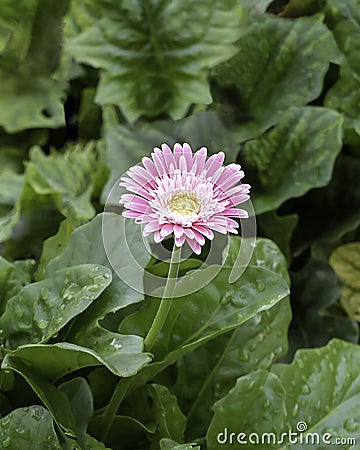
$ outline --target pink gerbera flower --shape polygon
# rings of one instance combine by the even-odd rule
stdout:
[[[248,212],[235,207],[248,200],[250,185],[237,183],[244,177],[244,173],[238,164],[231,164],[223,166],[225,156],[222,151],[207,158],[207,150],[204,146],[194,154],[189,144],[180,145],[176,143],[172,152],[168,145],[163,144],[161,149],[155,147],[151,158],[144,157],[141,164],[129,169],[126,176],[122,177],[120,185],[133,194],[123,194],[119,202],[127,208],[123,213],[124,217],[133,218],[138,223],[147,223],[143,231],[144,237],[154,233],[154,242],[160,242],[167,236],[173,233],[176,247],[180,247],[186,241],[196,254],[200,254],[206,238],[213,239],[213,230],[225,234],[229,232],[237,234],[238,223],[232,218],[248,218]]]

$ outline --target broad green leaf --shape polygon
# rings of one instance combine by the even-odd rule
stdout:
[[[326,433],[331,434],[331,442],[335,442],[335,437],[359,439],[359,411],[360,383],[358,375],[360,350],[358,346],[334,339],[324,348],[298,351],[292,365],[278,364],[272,367],[271,372],[257,371],[238,379],[236,386],[222,399],[214,405],[215,414],[207,435],[208,450],[219,449],[219,439],[225,442],[224,432],[227,427],[227,442],[220,446],[226,450],[234,447],[229,441],[229,432],[247,433],[240,437],[249,444],[249,436],[251,432],[259,434],[260,444],[263,435],[265,448],[271,448],[300,450],[304,446],[300,442],[290,445],[281,433],[296,432],[300,422],[305,423],[306,433],[318,433],[320,438]],[[315,448],[324,450],[330,447],[320,440]],[[349,445],[343,445],[339,448],[349,449]]]
[[[334,338],[327,346],[319,349],[303,350],[298,351],[292,364],[288,365],[280,364],[273,367],[272,372],[279,377],[286,391],[285,403],[286,405],[288,426],[293,430],[301,419],[307,423],[309,432],[317,432],[321,435],[327,432],[335,436],[360,438],[359,429],[359,415],[360,381],[358,376],[359,370],[359,357],[360,353],[358,345],[350,344]],[[324,449],[329,447],[323,445]]]
[[[246,434],[257,433],[261,436],[262,433],[270,433],[280,437],[282,431],[285,425],[286,410],[285,407],[285,392],[281,382],[277,376],[264,370],[260,370],[251,373],[238,379],[234,388],[231,389],[228,394],[214,405],[214,417],[209,428],[207,435],[207,448],[210,450],[217,450],[220,446],[227,450],[238,444],[233,435],[234,442],[229,443],[229,433],[233,432]],[[244,441],[244,436],[241,443],[251,445],[250,441]],[[268,448],[274,448],[270,444]]]
[[[288,287],[286,282],[276,274],[266,269],[249,266],[240,279],[233,284],[229,284],[230,269],[224,268],[218,274],[208,285],[191,295],[174,300],[162,333],[163,337],[154,348],[154,353],[159,356],[166,356],[168,352],[181,355],[186,353],[212,338],[231,330],[248,320],[259,312],[269,309],[288,294]],[[158,303],[156,299],[151,299],[150,308],[146,306],[138,312],[125,318],[121,324],[120,331],[126,331],[134,328],[145,333],[148,327],[148,322],[152,323],[153,317],[149,314],[153,309],[152,304]],[[180,279],[179,287],[181,290],[181,283],[191,283],[193,275]],[[203,269],[205,275],[208,269]],[[223,286],[227,286],[225,292]]]
[[[89,223],[78,228],[72,233],[67,246],[64,252],[49,263],[45,270],[46,275],[50,276],[59,270],[64,267],[70,267],[75,264],[83,264],[90,263],[103,265],[113,271],[104,248],[103,237],[109,240],[108,244],[114,254],[121,255],[121,259],[130,251],[133,256],[141,267],[145,268],[151,258],[147,252],[142,241],[141,228],[132,221],[125,222],[127,242],[123,242],[121,235],[121,231],[124,225],[124,221],[122,217],[116,214],[107,212],[98,215]],[[104,318],[107,313],[114,313],[120,309],[125,307],[132,303],[136,303],[142,300],[142,296],[129,287],[113,272],[113,280],[111,284],[100,300],[93,306],[96,312],[89,311],[89,320]],[[102,228],[103,221],[106,221],[106,230]]]
[[[279,276],[267,269],[249,266],[241,277],[233,284],[229,284],[230,269],[224,267],[210,283],[198,291],[188,296],[176,298],[173,302],[161,336],[153,350],[157,361],[142,370],[138,377],[138,381],[150,379],[156,374],[188,353],[212,339],[236,328],[261,312],[270,309],[286,296],[289,292],[287,283]],[[145,335],[154,317],[158,303],[158,299],[152,299],[145,307],[132,315],[127,316],[120,324],[119,332],[136,330],[137,334]],[[189,276],[182,278],[179,284],[193,282],[191,273]],[[209,269],[204,269],[202,274],[207,275]]]
[[[143,115],[154,116],[167,114],[176,119],[183,117],[192,104],[210,104],[211,98],[206,77],[207,69],[235,54],[233,44],[241,34],[243,11],[236,1],[202,0],[178,2],[174,0],[166,2],[145,2],[136,1],[129,4],[110,1],[103,4],[99,0],[91,2],[99,7],[100,17],[92,26],[67,43],[67,48],[77,61],[102,69],[96,100],[100,104],[115,104],[119,106],[124,116],[131,122]]]
[[[230,333],[220,336],[185,356],[177,365],[178,375],[175,391],[179,399],[180,405],[188,417],[187,436],[192,439],[206,432],[208,426],[212,416],[211,410],[213,403],[227,393],[238,377],[260,368],[267,368],[287,351],[287,330],[291,317],[291,311],[289,301],[283,300],[268,311],[262,312]]]
[[[359,52],[360,46],[358,38],[358,35],[360,27],[360,6],[358,0],[349,0],[346,2],[339,0],[327,0],[325,9],[326,17],[326,22],[328,26],[332,31],[340,50],[344,53],[351,68],[360,76],[360,61]]]
[[[113,350],[111,353],[114,364],[111,363],[111,357],[107,358],[99,356],[97,353],[89,348],[66,342],[62,342],[50,345],[48,344],[33,344],[23,345],[5,356],[4,361],[4,367],[12,367],[12,361],[20,361],[28,367],[32,367],[36,372],[49,379],[56,381],[68,374],[84,368],[103,365],[118,376],[127,376],[132,371],[136,372],[139,367],[135,365],[135,361],[136,353],[139,353],[138,357],[139,361],[141,357],[142,340],[136,336],[125,336],[121,338],[117,335],[118,341],[122,342],[122,347],[118,344],[117,352],[119,355],[116,359]],[[143,354],[142,363],[148,359]]]
[[[71,320],[86,309],[102,292],[111,283],[111,272],[105,267],[85,264],[66,269],[61,269],[51,277],[39,282],[30,284],[26,286],[7,302],[4,313],[0,319],[1,340],[7,347],[14,348],[22,344],[44,342],[48,340]]]
[[[41,400],[50,412],[57,424],[61,427],[71,436],[76,436],[76,423],[73,415],[68,397],[47,378],[40,374],[29,365],[19,358],[9,356],[10,357],[2,363],[2,368],[11,369],[20,374],[24,378]]]
[[[187,355],[177,363],[178,375],[174,391],[178,397],[180,405],[187,414],[188,421],[187,430],[187,436],[196,437],[205,433],[211,419],[211,410],[213,403],[224,395],[232,387],[239,376],[260,368],[267,368],[287,351],[287,332],[291,317],[291,311],[288,299],[283,301],[266,311],[260,313],[231,332],[220,336],[197,349]],[[289,282],[285,259],[275,244],[269,240],[258,238],[256,244],[251,264],[266,268],[275,272]],[[238,253],[241,239],[231,237],[228,255],[225,265],[233,266]]]
[[[51,447],[54,450],[60,450],[62,449],[55,431],[52,418],[49,412],[41,406],[31,406],[28,407],[16,409],[0,420],[0,444],[2,449],[21,450],[31,447],[40,450],[47,450]]]
[[[326,262],[310,258],[300,271],[293,273],[293,306],[294,318],[290,330],[289,342],[290,346],[289,358],[291,359],[296,349],[307,347],[316,347],[327,344],[332,337],[336,337],[356,343],[358,341],[359,333],[357,324],[344,315],[340,308],[336,306],[340,295],[340,285],[335,273]]]
[[[209,155],[222,150],[227,154],[227,163],[234,161],[238,150],[232,135],[219,117],[214,111],[207,111],[199,112],[181,120],[175,121],[157,121],[150,123],[141,123],[132,127],[120,125],[112,117],[112,111],[107,109],[105,113],[105,122],[107,126],[105,133],[107,148],[106,159],[111,172],[110,178],[102,194],[102,198],[104,203],[110,190],[119,177],[132,166],[139,163],[143,156],[149,156],[154,147],[159,147],[163,142],[171,146],[177,142],[181,143],[188,142],[194,151],[204,146],[208,148]]]
[[[12,133],[26,128],[57,127],[64,124],[64,119],[62,103],[66,86],[64,82],[55,80],[53,76],[57,68],[61,51],[62,31],[62,18],[67,8],[69,2],[68,0],[55,4],[50,0],[41,0],[20,1],[14,9],[11,0],[4,0],[0,7],[0,25],[4,23],[7,28],[7,39],[5,45],[1,46],[0,80],[2,87],[2,94],[0,102],[0,123],[8,132]]]
[[[86,327],[81,327],[81,321],[75,325],[78,331],[72,332],[69,338],[77,344],[91,349],[100,357],[104,364],[115,374],[119,376],[126,377],[132,376],[149,363],[151,359],[149,354],[143,352],[143,338],[133,334],[121,334],[112,332],[99,325],[99,319],[96,319]]]
[[[59,211],[65,216],[74,219],[89,219],[93,217],[95,212],[91,202],[91,196],[94,188],[93,183],[98,166],[97,155],[94,144],[90,142],[86,146],[77,145],[72,148],[68,148],[65,153],[53,152],[49,155],[45,155],[38,147],[33,148],[30,153],[30,161],[27,166],[26,175],[26,180],[38,195],[51,195]]]
[[[111,247],[114,253],[123,254],[127,248],[131,251],[134,257],[142,267],[146,267],[151,257],[145,249],[141,236],[141,228],[132,221],[125,221],[127,242],[121,241],[121,234],[120,230],[124,227],[124,218],[114,213],[107,212],[96,215],[89,223],[77,228],[71,235],[68,244],[62,254],[50,261],[46,268],[45,272],[48,277],[62,268],[80,264],[99,264],[112,269],[107,255],[104,248],[103,238],[109,239],[109,248]],[[140,301],[139,296],[126,285],[122,281],[119,277],[114,275],[112,284],[107,292],[115,289],[114,295],[118,297],[116,305],[119,305],[119,297],[124,298],[127,293],[126,301]],[[127,305],[128,304],[120,305],[117,309],[113,309],[115,306],[115,300],[113,304],[107,306],[106,313],[114,312],[118,309]]]
[[[0,103],[0,124],[9,132],[15,132],[26,128],[37,127],[50,127],[54,128],[63,125],[63,112],[61,103],[64,95],[65,88],[64,84],[51,79],[47,77],[39,78],[35,78],[30,82],[31,77],[26,74],[19,74],[16,78],[16,74],[4,67],[0,67],[0,81],[2,86],[6,86],[6,95],[2,95]],[[18,91],[22,92],[22,96],[15,96]]]
[[[221,105],[227,95],[232,114],[228,119],[234,124],[238,141],[243,142],[281,120],[283,114],[289,108],[303,106],[320,95],[323,87],[323,80],[331,61],[336,59],[337,49],[332,35],[322,22],[322,17],[299,18],[295,21],[272,17],[266,14],[253,14],[246,33],[238,42],[239,52],[231,59],[213,69],[212,75],[221,94],[218,100]],[[240,125],[236,118],[244,123]]]
[[[55,344],[29,344],[21,346],[6,355],[3,362],[4,367],[12,367],[14,361],[19,361],[28,367],[32,367],[32,369],[46,378],[57,381],[66,375],[84,368],[105,364],[103,360],[94,352],[91,349],[66,342],[60,342]]]
[[[73,356],[72,361],[67,361],[62,358],[63,354],[57,354],[51,353],[50,362],[46,359],[50,354],[49,352],[41,354],[42,358],[37,354],[36,350],[40,350],[52,346],[39,345],[37,346],[25,346],[19,349],[21,357],[18,357],[17,351],[7,355],[6,360],[3,365],[16,371],[24,377],[47,407],[58,425],[65,430],[68,435],[74,437],[78,435],[80,446],[73,440],[63,436],[66,442],[66,449],[71,450],[82,450],[85,448],[88,450],[100,450],[105,448],[103,444],[97,441],[91,436],[81,434],[81,427],[83,431],[92,412],[92,400],[91,393],[85,382],[80,378],[73,379],[57,388],[48,380],[53,374],[57,376],[51,368],[51,362],[59,367],[60,365],[56,358],[59,355],[62,362],[72,364],[75,368],[75,346],[73,346]],[[41,375],[39,374],[45,361],[48,370],[46,374]],[[84,350],[81,355],[78,350],[77,356],[84,361]],[[59,344],[60,347],[69,348],[71,344]],[[76,368],[84,367],[78,362]],[[30,359],[22,358],[25,354]],[[33,365],[31,360],[35,356]],[[43,447],[48,450],[51,447]],[[63,372],[67,371],[62,367]],[[23,449],[28,447],[18,447]],[[88,349],[84,349],[89,353]]]
[[[336,249],[332,254],[330,258],[330,263],[338,276],[342,285],[340,303],[345,310],[349,317],[360,321],[360,242],[349,243]]]
[[[340,75],[338,80],[326,95],[325,100],[325,106],[344,114],[345,118],[344,127],[349,128],[354,128],[360,135],[360,122],[359,118],[360,114],[360,74],[358,75],[350,69],[347,65],[343,65],[340,70]]]
[[[89,386],[84,378],[77,377],[60,385],[59,387],[66,395],[69,399],[71,407],[76,423],[76,434],[79,442],[83,445],[85,444],[85,437],[88,423],[93,414],[93,397]]]
[[[114,313],[131,304],[142,300],[142,296],[130,288],[113,272],[113,280],[111,284],[96,302],[74,322],[68,339],[79,345],[90,348],[102,358],[109,369],[116,374],[122,376],[131,376],[150,361],[149,355],[142,353],[142,339],[137,336],[133,336],[133,332],[125,336],[108,330],[99,324],[100,320],[104,319],[107,314]],[[110,213],[105,213],[97,216],[89,223],[78,228],[72,233],[68,245],[63,253],[49,263],[45,270],[47,276],[52,276],[64,267],[85,263],[100,264],[111,269],[103,244],[103,232],[102,228],[103,220],[106,216],[106,236],[112,240],[110,246],[114,252],[123,258],[129,246],[134,256],[144,268],[149,260],[149,255],[145,252],[141,237],[141,229],[131,221],[127,222],[129,241],[125,243],[120,239],[121,235],[120,230],[124,221],[120,216]]]
[[[176,397],[172,394],[169,391],[166,387],[158,384],[151,384],[148,389],[150,396],[153,401],[153,412],[157,426],[157,429],[155,435],[155,439],[166,438],[171,439],[182,442],[186,424],[186,418],[181,411],[178,405]]]
[[[180,444],[170,439],[165,438],[160,440],[160,450],[200,450],[200,447],[195,444],[196,443],[184,444]]]
[[[281,123],[261,137],[247,143],[245,147],[246,161],[253,166],[257,168],[259,181],[259,185],[255,187],[252,198],[254,203],[255,209],[258,214],[266,212],[276,208],[289,198],[300,197],[312,188],[324,186],[330,181],[334,163],[342,145],[342,117],[334,111],[323,108],[306,107],[292,110],[285,115]]]
[[[280,276],[290,285],[290,280],[286,265],[286,261],[284,256],[279,249],[279,248],[274,242],[269,239],[259,237],[254,243],[250,238],[250,245],[254,248],[249,265],[265,268],[275,273]],[[233,267],[236,262],[237,257],[240,251],[242,241],[244,238],[238,239],[240,238],[230,235],[226,258],[224,262],[224,267]]]

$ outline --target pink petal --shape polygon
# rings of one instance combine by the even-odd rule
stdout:
[[[249,216],[248,212],[242,209],[232,208],[228,209],[223,213],[226,213],[227,216],[239,218],[248,218]]]
[[[186,160],[187,167],[188,171],[190,171],[192,167],[193,163],[193,156],[191,147],[188,143],[184,143],[183,146],[183,154]]]
[[[197,151],[194,156],[193,160],[193,164],[196,164],[196,174],[199,175],[203,172],[205,165],[206,158],[207,154],[207,148],[205,147],[203,147]]]
[[[190,247],[193,251],[195,253],[199,255],[200,255],[201,251],[201,247],[198,242],[194,239],[191,239],[187,238],[186,240]]]
[[[216,231],[222,234],[226,234],[227,230],[227,228],[225,226],[213,223],[214,224],[209,224],[212,230]]]
[[[213,233],[209,228],[198,225],[193,225],[192,228],[202,234],[206,237],[211,240],[214,238],[214,234]]]
[[[181,247],[184,244],[186,237],[184,233],[181,237],[177,238],[175,238],[175,244],[177,247]]]
[[[186,159],[184,155],[181,155],[179,159],[179,168],[182,173],[186,173],[188,170]]]
[[[125,204],[125,207],[129,209],[130,210],[139,212],[144,213],[148,210],[149,206],[150,205],[145,205],[134,202],[133,202],[129,204]]]
[[[161,242],[163,240],[163,236],[162,238],[160,231],[156,231],[154,235],[154,242],[157,243]]]
[[[128,176],[132,178],[134,180],[141,185],[144,185],[149,183],[153,178],[144,168],[136,166],[137,167],[132,168],[127,172]],[[140,171],[142,169],[144,172]]]
[[[175,159],[173,154],[170,148],[166,143],[162,144],[162,149],[164,157],[164,161],[166,165],[167,171],[167,173],[170,173],[170,169],[171,163],[175,168]]]
[[[179,168],[179,161],[181,154],[182,156],[183,150],[181,144],[177,143],[174,146],[173,152],[175,161],[175,169]]]
[[[154,221],[149,223],[144,227],[143,231],[143,235],[146,236],[150,235],[151,233],[159,230],[160,226],[158,222],[156,221]]]
[[[175,238],[179,238],[184,234],[184,230],[183,227],[180,226],[176,224],[175,226],[174,224],[174,234]]]
[[[142,163],[145,168],[153,177],[157,177],[158,175],[155,165],[151,159],[147,157],[143,157],[142,159]]]
[[[166,224],[161,227],[160,232],[162,237],[165,237],[169,235],[173,232],[173,227],[175,227],[171,224]]]
[[[226,220],[228,226],[230,227],[237,228],[239,227],[239,224],[237,222],[230,218],[227,218],[227,222]]]
[[[222,151],[218,153],[213,155],[207,160],[205,164],[206,176],[209,177],[213,175],[216,171],[217,169],[221,167],[224,161],[225,155]]]
[[[197,242],[201,245],[204,245],[205,243],[205,239],[203,235],[198,232],[194,231],[194,237]]]
[[[230,197],[234,195],[236,195],[240,193],[244,193],[244,191],[246,191],[243,187],[243,185],[237,185],[227,191],[227,196]]]
[[[194,239],[195,235],[194,231],[192,229],[188,228],[184,228],[183,231],[186,236],[191,239]]]
[[[158,148],[154,148],[154,152],[152,155],[153,160],[159,176],[160,177],[166,173],[167,173],[166,162],[165,164],[164,157],[162,151]]]
[[[231,165],[227,167],[226,167],[224,171],[221,176],[217,182],[217,185],[224,191],[225,191],[232,187],[244,177],[244,172],[231,167]]]
[[[122,212],[122,216],[128,218],[136,218],[142,215],[141,213],[134,211],[130,210],[126,210]]]
[[[247,194],[246,194],[240,193],[242,194],[235,195],[230,197],[231,202],[233,206],[235,206],[241,203],[243,203],[249,199],[251,197]]]

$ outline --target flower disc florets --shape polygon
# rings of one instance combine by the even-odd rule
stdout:
[[[119,202],[127,209],[122,213],[126,217],[134,218],[137,223],[147,223],[142,233],[147,236],[154,232],[154,241],[158,243],[173,232],[175,240],[175,245],[179,247],[186,241],[195,253],[200,254],[206,238],[213,239],[213,230],[224,234],[229,233],[237,233],[238,223],[232,218],[246,218],[249,214],[244,210],[235,207],[249,199],[250,184],[238,184],[245,174],[237,163],[223,166],[225,156],[222,151],[207,158],[207,149],[203,147],[194,154],[189,144],[182,144],[175,144],[173,153],[167,144],[163,144],[161,149],[155,148],[151,158],[142,158],[142,165],[132,167],[122,179],[120,184],[133,194],[123,194]]]

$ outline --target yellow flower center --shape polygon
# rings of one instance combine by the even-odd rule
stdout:
[[[168,202],[168,205],[172,211],[178,213],[182,215],[189,216],[199,213],[201,204],[199,200],[195,195],[186,193],[177,194],[172,196]]]

